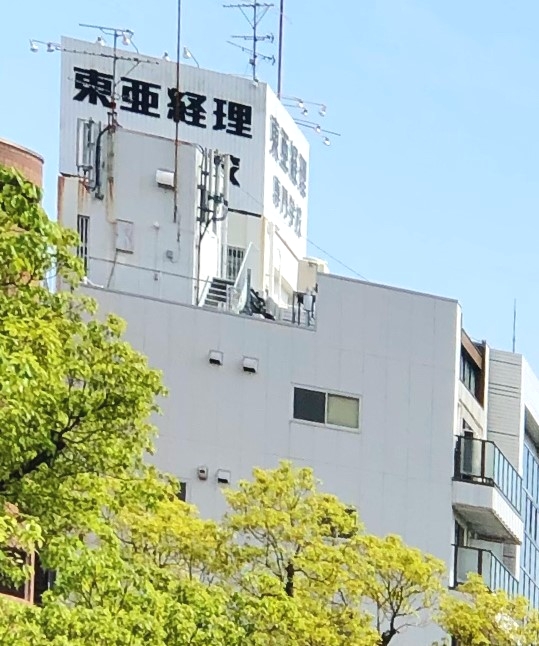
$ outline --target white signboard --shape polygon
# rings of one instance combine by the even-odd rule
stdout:
[[[230,208],[254,217],[265,215],[286,229],[286,235],[299,250],[298,243],[305,231],[308,162],[308,143],[286,110],[265,83],[254,84],[252,79],[209,71],[186,65],[180,65],[180,92],[176,91],[176,63],[119,49],[115,58],[112,48],[64,37],[62,44],[61,127],[60,173],[77,175],[77,136],[79,120],[91,120],[107,125],[111,111],[116,111],[118,126],[173,140],[178,123],[179,139],[231,155],[230,188]]]

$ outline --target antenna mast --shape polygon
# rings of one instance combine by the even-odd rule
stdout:
[[[518,300],[514,299],[513,321],[513,331],[512,348],[512,352],[515,353],[516,349],[516,333],[517,311],[517,301]]]
[[[273,43],[274,39],[274,34],[259,35],[258,31],[258,27],[270,8],[274,6],[273,4],[263,3],[253,0],[250,2],[246,2],[235,4],[223,5],[223,7],[239,9],[251,27],[252,35],[233,35],[232,38],[251,42],[252,48],[248,49],[234,43],[229,43],[238,47],[243,51],[251,55],[249,62],[252,68],[252,73],[253,81],[258,81],[257,74],[257,64],[259,59],[275,64],[275,57],[258,53],[257,43],[264,41]]]
[[[280,100],[282,96],[282,68],[283,48],[284,26],[284,0],[280,0],[279,19],[278,51],[278,61],[277,84],[277,95]]]
[[[178,221],[178,182],[179,162],[178,158],[179,152],[179,124],[180,120],[179,116],[180,90],[180,52],[181,38],[182,16],[182,0],[177,0],[176,31],[176,54],[175,77],[175,88],[174,101],[175,119],[174,154],[173,205],[173,222],[178,223],[177,234],[178,243],[180,239],[180,224]]]

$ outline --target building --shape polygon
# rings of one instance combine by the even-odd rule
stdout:
[[[20,172],[30,181],[40,187],[42,187],[43,171],[43,166],[44,160],[39,154],[19,145],[0,138],[0,164],[10,168],[14,168]]]
[[[43,158],[37,153],[7,140],[0,139],[0,165],[17,170],[27,179],[41,188],[43,175]],[[23,585],[18,588],[0,582],[0,595],[7,596],[15,600],[31,603],[38,601],[46,588],[45,574],[39,566],[37,556],[33,554],[28,557],[28,563],[35,567],[37,561],[36,575],[26,581]],[[16,515],[18,510],[12,505],[6,505],[5,511],[9,514]]]
[[[174,96],[171,63],[152,58],[137,67],[138,78],[113,74],[109,50],[72,40],[64,41],[62,119],[59,221],[79,230],[88,286],[104,312],[114,311],[128,320],[127,338],[162,370],[170,393],[158,421],[157,465],[181,478],[184,495],[206,515],[219,516],[225,507],[221,489],[249,475],[253,466],[274,467],[283,457],[314,468],[328,490],[358,508],[369,532],[400,534],[409,543],[435,555],[447,563],[450,587],[463,580],[469,572],[480,572],[490,588],[524,593],[538,606],[537,516],[539,507],[539,383],[522,356],[491,349],[486,342],[474,342],[463,329],[461,308],[455,300],[330,275],[322,262],[305,257],[308,145],[267,84],[182,66],[184,109],[178,113],[178,136],[160,99]],[[429,626],[399,635],[396,644],[430,643],[440,635]],[[252,136],[248,142],[234,130],[241,112]],[[205,106],[203,129],[191,111],[195,95],[198,107]],[[239,156],[244,174],[238,188],[234,171]],[[222,120],[222,102],[244,107],[226,110],[227,128]],[[142,85],[155,94],[144,103]],[[143,103],[153,115],[139,114]]]

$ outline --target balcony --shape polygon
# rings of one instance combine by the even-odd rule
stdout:
[[[457,440],[455,452],[455,466],[452,497],[453,507],[467,523],[471,530],[483,538],[517,544],[522,542],[524,529],[521,515],[523,491],[522,479],[512,465],[493,442],[461,435]]]
[[[493,591],[502,590],[511,596],[518,595],[518,581],[496,556],[488,550],[470,547],[454,546],[454,586],[466,582],[468,574],[475,573],[481,575],[488,588]]]

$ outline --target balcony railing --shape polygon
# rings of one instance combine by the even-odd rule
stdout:
[[[523,493],[522,478],[496,445],[491,441],[465,436],[458,436],[455,452],[455,479],[496,487],[520,516],[522,512],[522,501]]]
[[[468,574],[475,573],[481,575],[488,588],[493,591],[498,590],[503,590],[512,596],[518,595],[518,581],[495,555],[491,551],[472,547],[454,546],[455,553],[454,558],[454,581],[456,585],[466,582]]]

